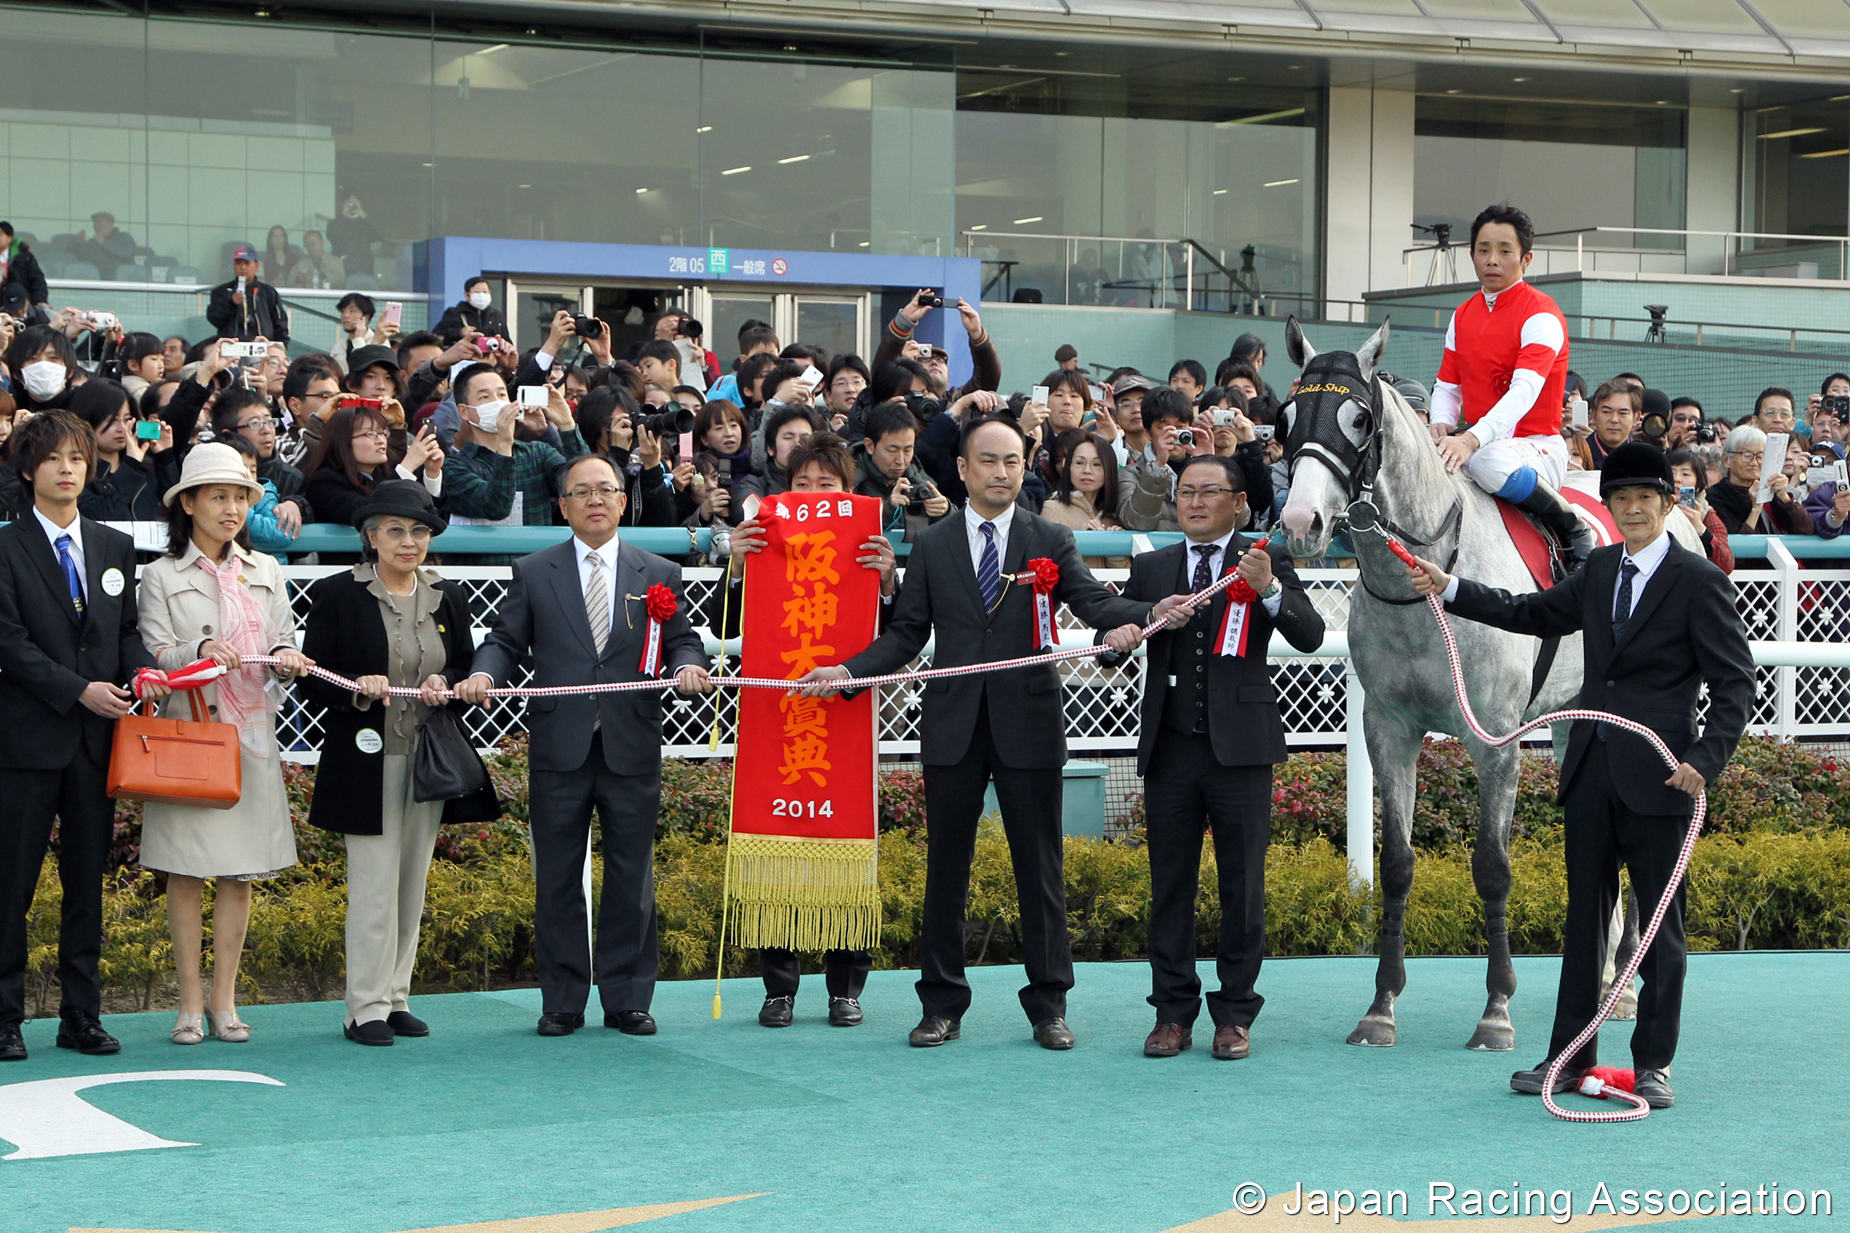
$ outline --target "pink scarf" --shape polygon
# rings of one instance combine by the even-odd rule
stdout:
[[[240,577],[243,564],[234,550],[223,567],[202,555],[197,560],[198,565],[216,578],[219,586],[220,630],[217,640],[230,644],[242,655],[266,655],[275,643],[267,628],[265,614]],[[216,683],[221,719],[238,727],[241,747],[254,756],[267,756],[269,752],[264,736],[270,731],[270,716],[277,707],[267,688],[267,668],[244,668],[224,674]]]

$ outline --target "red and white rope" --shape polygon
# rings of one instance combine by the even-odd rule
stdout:
[[[1108,648],[1100,644],[1006,660],[840,680],[840,688],[861,689],[941,678],[966,676],[1094,657],[1108,652]],[[564,686],[490,688],[489,697],[555,697],[666,690],[676,687],[676,679],[670,678]],[[796,687],[795,680],[728,675],[710,677],[715,686],[790,690]],[[1232,571],[1201,591],[1191,595],[1186,606],[1192,611],[1241,578]],[[306,674],[358,693],[359,683],[316,665],[308,669]],[[172,682],[175,688],[197,687],[220,674],[195,664],[183,670],[188,683]],[[272,655],[246,655],[241,659],[241,665],[276,668],[281,661]],[[422,697],[422,690],[415,687],[390,687],[387,696],[413,698]],[[1140,633],[1146,638],[1167,627],[1164,620],[1145,625]],[[453,699],[454,690],[445,690],[440,696]]]
[[[1620,1112],[1563,1109],[1554,1101],[1553,1086],[1568,1060],[1594,1038],[1630,985],[1656,934],[1689,865],[1706,813],[1706,792],[1697,793],[1689,829],[1663,895],[1641,935],[1638,946],[1596,1014],[1580,1034],[1551,1061],[1544,1078],[1542,1094],[1545,1108],[1555,1117],[1574,1122],[1624,1122],[1644,1119],[1651,1112],[1644,1098],[1590,1078],[1581,1089],[1586,1095],[1615,1097],[1634,1107]],[[1426,597],[1444,642],[1456,698],[1466,723],[1481,740],[1493,747],[1505,746],[1533,730],[1560,720],[1595,720],[1644,736],[1674,773],[1680,762],[1651,728],[1616,715],[1591,709],[1569,709],[1546,713],[1501,736],[1487,732],[1478,722],[1469,701],[1456,642],[1440,599],[1436,594]],[[1386,537],[1387,546],[1410,567],[1418,568],[1414,556],[1390,535]]]

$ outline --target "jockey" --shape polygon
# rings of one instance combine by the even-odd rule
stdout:
[[[1448,327],[1442,361],[1430,403],[1429,428],[1450,473],[1462,467],[1479,487],[1518,506],[1552,531],[1563,546],[1569,574],[1581,566],[1597,541],[1561,493],[1570,457],[1561,433],[1568,351],[1564,316],[1552,299],[1522,279],[1532,259],[1533,226],[1522,210],[1505,204],[1485,208],[1472,223],[1471,256],[1482,290],[1456,309]]]

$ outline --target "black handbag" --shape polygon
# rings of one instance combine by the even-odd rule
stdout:
[[[442,706],[432,709],[420,732],[414,763],[413,796],[417,802],[448,801],[468,796],[488,786],[489,774],[479,754],[451,708]]]

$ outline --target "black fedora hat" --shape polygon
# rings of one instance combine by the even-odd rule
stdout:
[[[1601,469],[1600,490],[1602,498],[1618,488],[1632,486],[1652,487],[1672,497],[1677,491],[1672,470],[1662,449],[1640,441],[1631,441],[1620,445],[1609,453]]]
[[[420,482],[394,479],[377,484],[366,501],[355,510],[350,523],[359,530],[368,519],[375,517],[401,517],[414,520],[430,528],[433,536],[441,534],[449,526],[446,517],[437,509],[433,498]]]

